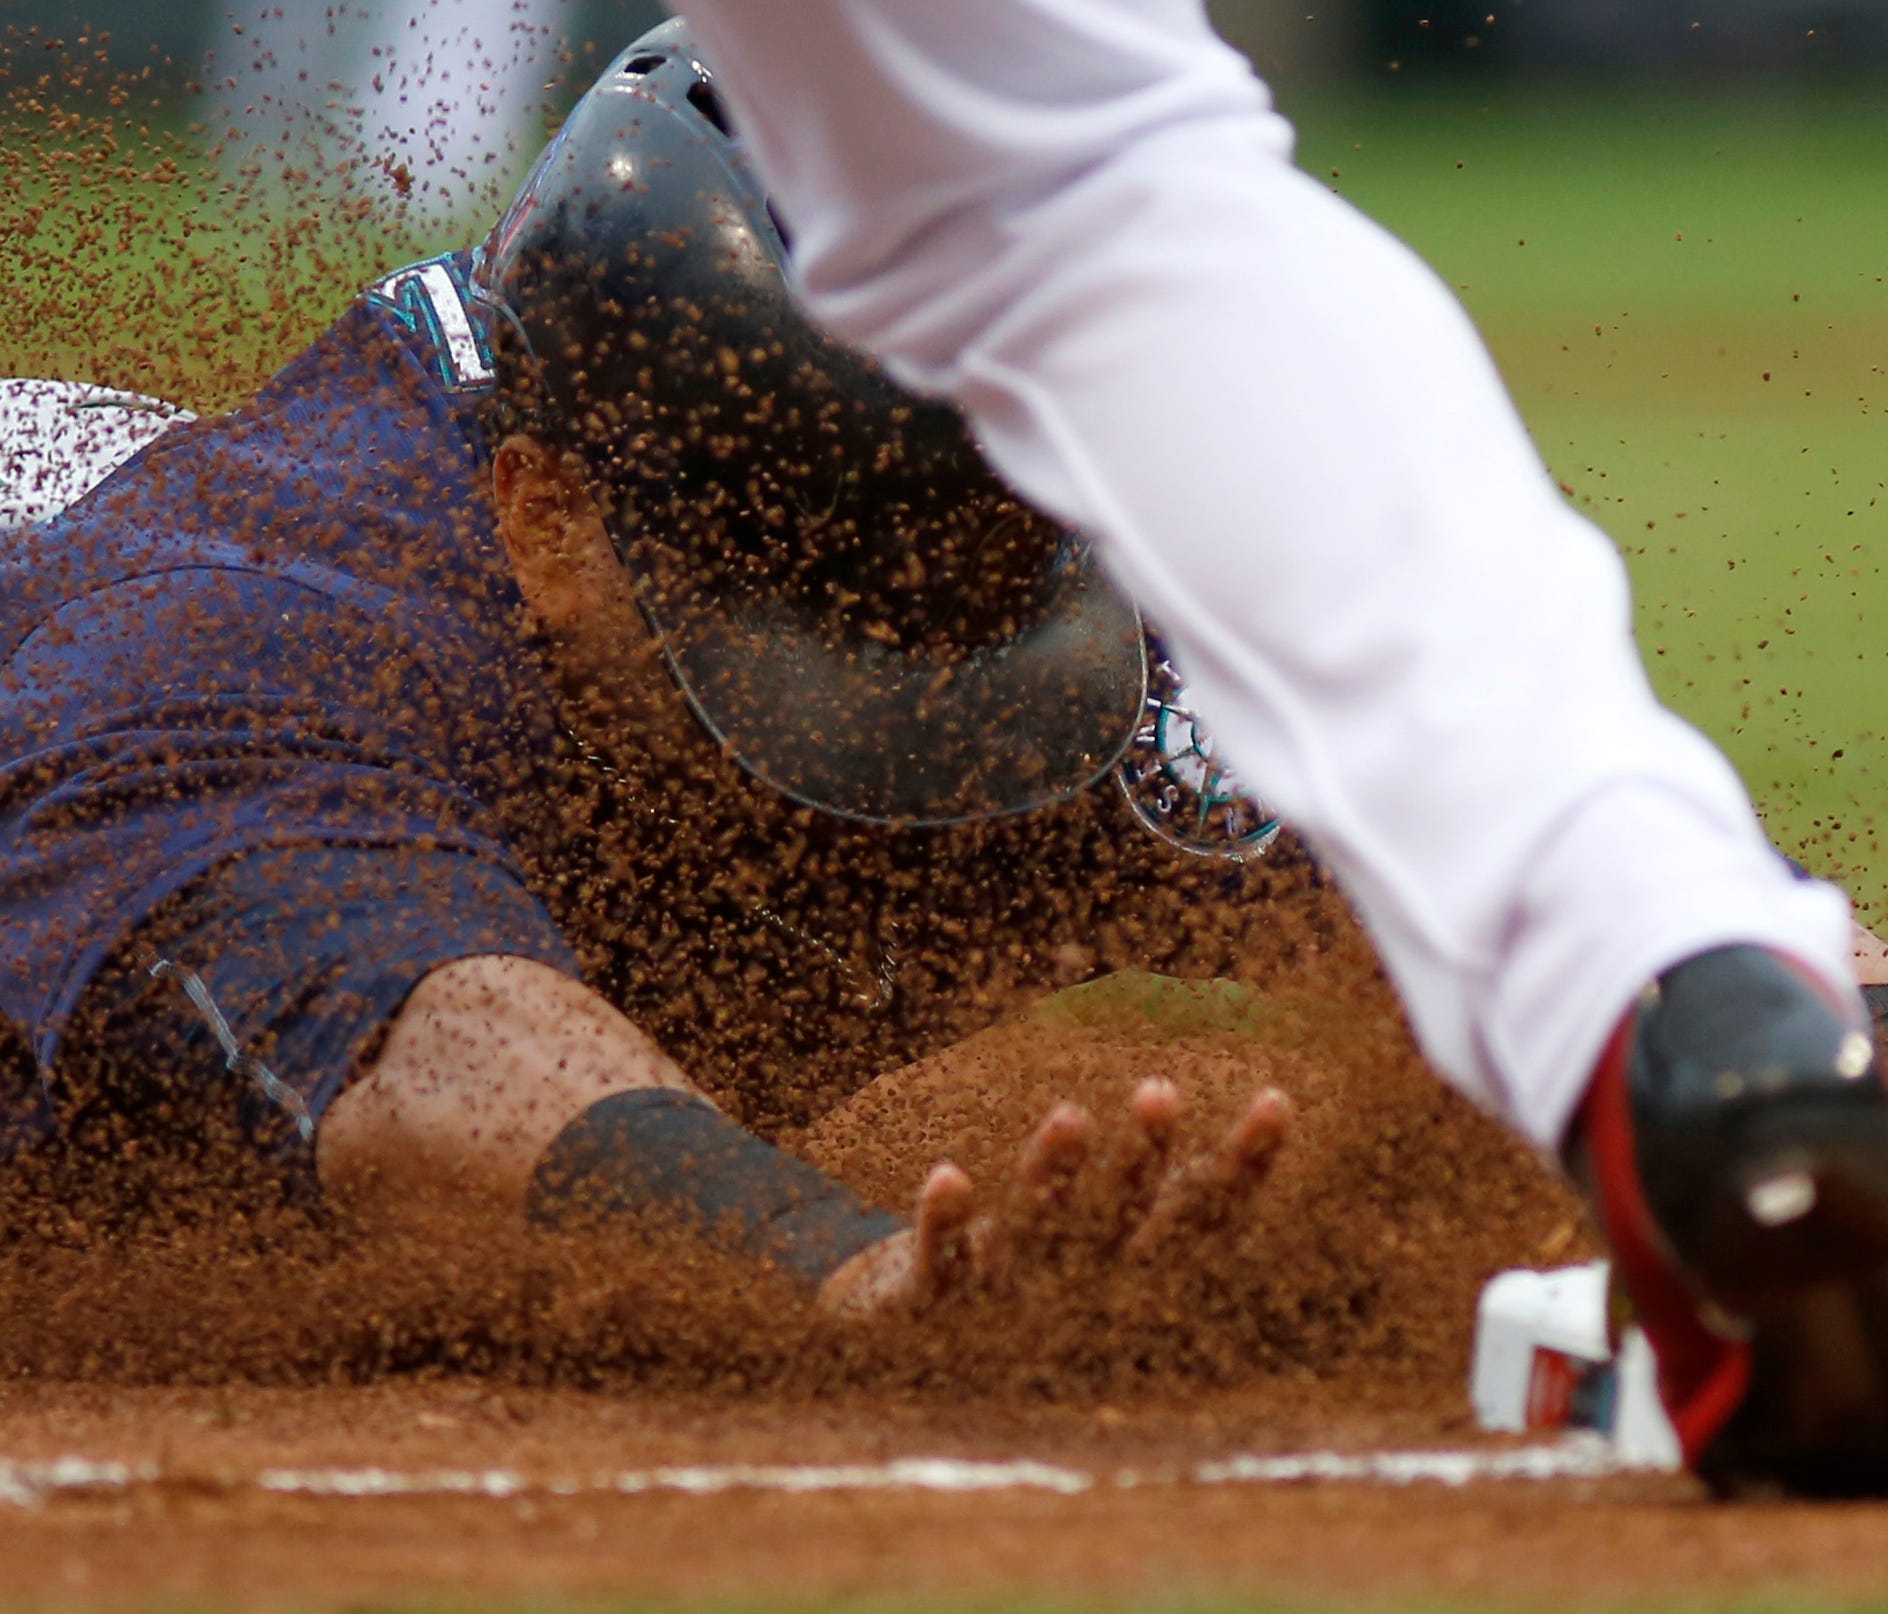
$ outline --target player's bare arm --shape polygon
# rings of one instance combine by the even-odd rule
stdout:
[[[534,960],[485,955],[444,965],[419,983],[390,1025],[377,1055],[323,1118],[317,1153],[324,1191],[344,1214],[367,1225],[478,1228],[523,1216],[534,1168],[558,1134],[591,1105],[618,1093],[651,1087],[696,1093],[679,1067],[623,1015],[579,982]]]
[[[582,1181],[548,1182],[546,1165],[625,1095],[660,1090],[688,1109],[702,1139],[735,1133],[675,1063],[618,1011],[584,986],[535,961],[485,956],[444,966],[420,983],[391,1025],[376,1058],[324,1116],[317,1147],[322,1187],[334,1209],[364,1232],[396,1231],[475,1241],[495,1226],[562,1220],[562,1210],[584,1211],[584,1200],[669,1213],[709,1234],[733,1206],[758,1203],[768,1212],[746,1253],[771,1255],[816,1284],[822,1303],[845,1315],[918,1310],[1004,1283],[1054,1241],[1080,1177],[1089,1214],[1058,1236],[1084,1240],[1094,1261],[1153,1259],[1186,1235],[1234,1216],[1261,1187],[1286,1130],[1284,1101],[1267,1091],[1206,1151],[1190,1158],[1177,1151],[1181,1095],[1166,1081],[1143,1082],[1122,1115],[1103,1123],[1079,1106],[1056,1105],[1020,1151],[1006,1215],[980,1210],[978,1187],[948,1161],[935,1167],[919,1192],[908,1226],[897,1227],[757,1138],[731,1151],[704,1150],[693,1174],[666,1205],[648,1203],[633,1116],[616,1115],[619,1148],[586,1160]],[[793,1224],[816,1195],[824,1201],[808,1228],[815,1252],[792,1247]]]

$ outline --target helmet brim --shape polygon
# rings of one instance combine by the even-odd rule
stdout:
[[[1125,751],[1141,715],[1147,673],[1138,611],[1110,583],[1085,547],[1078,547],[1058,570],[1041,608],[1020,632],[998,645],[945,657],[878,644],[852,633],[837,643],[791,605],[750,598],[732,604],[702,593],[680,600],[671,595],[649,612],[673,673],[697,718],[746,770],[795,801],[855,820],[916,828],[1024,811],[1069,798],[1103,777]]]

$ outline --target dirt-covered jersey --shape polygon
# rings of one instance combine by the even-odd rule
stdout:
[[[172,429],[55,520],[14,533],[0,549],[0,1010],[44,1066],[55,1060],[61,1029],[92,976],[163,899],[218,865],[285,846],[420,846],[458,851],[523,878],[505,808],[540,787],[536,767],[551,745],[541,673],[520,632],[522,603],[495,531],[479,402],[492,373],[460,255],[402,270],[366,293],[242,409]],[[558,951],[556,928],[534,903],[540,934],[516,938],[521,951]]]

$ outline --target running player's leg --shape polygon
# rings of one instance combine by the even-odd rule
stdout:
[[[1795,880],[1765,844],[1738,779],[1712,746],[1654,701],[1634,649],[1625,572],[1609,542],[1560,499],[1461,308],[1411,253],[1290,165],[1291,134],[1242,60],[1213,37],[1197,0],[808,0],[696,0],[689,12],[771,177],[815,311],[917,384],[961,399],[998,464],[1024,492],[1103,539],[1108,559],[1176,641],[1212,726],[1334,868],[1361,907],[1434,1059],[1543,1143],[1557,1140],[1622,1009],[1661,967],[1722,942],[1763,942],[1804,960],[1830,983],[1847,983],[1845,904],[1832,889]]]

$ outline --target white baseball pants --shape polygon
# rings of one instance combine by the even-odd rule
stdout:
[[[1612,1027],[1649,975],[1700,949],[1735,941],[1768,943],[1847,983],[1846,902],[1833,888],[1797,881],[1767,847],[1738,779],[1716,749],[1653,699],[1634,647],[1625,573],[1610,543],[1557,495],[1465,314],[1410,252],[1290,165],[1291,133],[1242,59],[1213,36],[1200,0],[689,0],[689,12],[795,235],[796,269],[813,312],[917,386],[964,405],[996,466],[1027,496],[1093,535],[1120,579],[1169,634],[1224,751],[1311,841],[1363,913],[1430,1056],[1454,1081],[1546,1146],[1557,1141]]]

